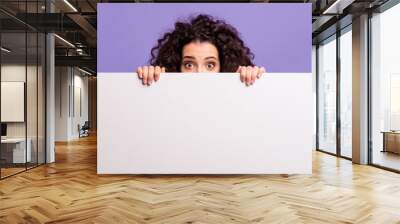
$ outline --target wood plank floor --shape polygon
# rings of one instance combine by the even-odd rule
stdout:
[[[26,170],[25,167],[21,168],[3,168],[5,167],[1,168],[1,173],[2,177],[1,175],[2,178],[5,177],[21,172],[22,172]]]
[[[196,175],[178,176],[131,176],[127,175],[117,176],[97,176],[96,171],[96,137],[90,137],[66,144],[57,144],[56,151],[57,163],[40,167],[4,180],[0,181],[0,223],[212,223],[368,223],[375,224],[400,223],[400,175],[368,166],[352,165],[350,161],[336,158],[316,151],[313,155],[313,175],[220,175],[200,176]]]

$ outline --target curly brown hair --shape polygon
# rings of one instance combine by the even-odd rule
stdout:
[[[188,21],[190,22],[180,21],[176,22],[173,31],[165,33],[157,42],[157,45],[151,49],[151,55],[150,64],[154,66],[160,66],[165,67],[167,72],[180,72],[180,67],[182,60],[182,51],[184,46],[194,41],[209,42],[215,46],[218,50],[221,69],[219,70],[222,72],[235,72],[239,66],[254,66],[252,60],[254,59],[254,55],[239,36],[238,31],[232,26],[221,20],[217,20],[208,15],[201,14]]]

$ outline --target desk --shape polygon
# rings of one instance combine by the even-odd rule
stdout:
[[[380,133],[383,133],[383,148],[382,152],[390,152],[398,154],[400,154],[400,133],[398,130],[397,132],[391,131],[385,131]]]
[[[8,163],[20,163],[31,162],[31,140],[29,137],[27,140],[28,143],[26,149],[27,149],[25,153],[25,138],[8,138],[4,139],[1,139],[2,151],[1,153],[4,160],[5,158],[7,164]]]

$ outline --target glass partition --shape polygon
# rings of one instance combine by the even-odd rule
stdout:
[[[318,50],[318,123],[318,149],[327,152],[336,154],[336,84],[336,36],[333,36],[319,45]]]
[[[25,12],[32,13],[44,13],[44,1],[0,1],[0,7],[14,13],[6,14],[0,11],[0,44],[1,48],[0,65],[0,91],[1,95],[0,100],[1,141],[0,148],[0,177],[1,179],[39,165],[45,163],[45,57],[46,59],[45,46],[46,42],[45,35],[35,28],[17,19],[18,16],[23,16]]]
[[[27,131],[26,118],[26,93],[27,87],[26,82],[27,78],[26,53],[26,32],[4,33],[1,34],[1,79],[1,108],[1,123],[2,129],[1,146],[1,176],[4,177],[26,170],[26,162],[30,162],[31,155],[31,151],[27,151],[26,136]]]

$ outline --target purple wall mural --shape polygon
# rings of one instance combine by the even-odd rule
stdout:
[[[150,50],[164,33],[171,30],[178,19],[186,19],[190,16],[201,14],[207,14],[226,21],[237,29],[245,43],[255,55],[254,61],[256,65],[264,66],[268,72],[279,73],[311,73],[311,67],[312,35],[311,27],[312,21],[311,4],[306,4],[230,3],[175,3],[171,4],[151,3],[136,4],[114,3],[103,3],[98,5],[98,72],[134,72],[138,66],[149,65]]]

